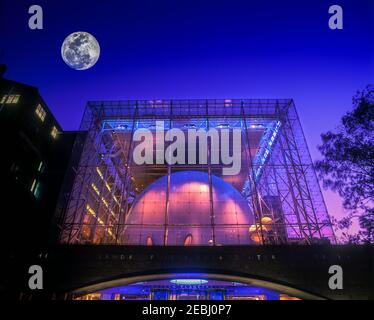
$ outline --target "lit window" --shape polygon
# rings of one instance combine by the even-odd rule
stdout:
[[[146,240],[146,245],[149,246],[153,246],[153,240],[151,236],[148,236]]]
[[[107,228],[107,231],[109,235],[113,238],[115,238],[115,236],[110,228]]]
[[[41,161],[38,167],[38,172],[42,172],[43,168],[43,161]]]
[[[97,187],[93,182],[91,185],[94,190],[98,196],[100,193]]]
[[[52,137],[55,139],[56,139],[58,132],[58,130],[54,125],[51,132]]]
[[[184,242],[184,246],[188,246],[192,245],[193,237],[191,234],[188,234],[185,239]]]
[[[40,183],[35,179],[34,179],[30,190],[36,198],[39,198],[40,196]]]
[[[20,96],[21,95],[14,95],[12,101],[13,104],[15,104],[19,102]]]
[[[105,181],[105,185],[109,192],[110,190],[111,192],[111,189],[110,185],[106,182]]]
[[[20,96],[21,95],[4,95],[1,100],[0,103],[3,104],[3,103],[10,104],[15,104],[19,102]]]
[[[30,191],[33,192],[34,192],[36,183],[36,181],[34,178]]]
[[[101,199],[105,206],[108,208],[108,203],[104,197],[101,197]]]
[[[40,198],[40,184],[38,181],[35,187],[35,189],[33,193],[36,198]]]
[[[96,170],[98,174],[101,178],[102,179],[103,179],[103,175],[100,169],[98,168],[100,167],[96,167]]]
[[[39,118],[40,118],[43,123],[46,117],[46,112],[40,104],[39,104],[36,109],[35,112]]]
[[[95,217],[96,217],[96,215],[95,211],[91,208],[89,204],[88,205],[87,203],[86,208],[89,214]]]

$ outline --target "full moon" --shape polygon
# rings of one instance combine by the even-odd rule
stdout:
[[[76,70],[85,70],[90,68],[95,65],[99,58],[100,54],[100,47],[98,41],[90,33],[84,32],[74,32],[65,38],[61,48],[61,54],[64,61],[67,65]]]

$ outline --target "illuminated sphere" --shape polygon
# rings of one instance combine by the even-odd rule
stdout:
[[[257,233],[254,233],[250,235],[251,239],[252,240],[256,243],[258,244],[262,242],[262,238],[260,234],[256,232]]]
[[[100,47],[98,42],[94,36],[89,33],[85,32],[75,32],[67,36],[62,45],[61,50],[61,54],[64,61],[67,65],[76,70],[85,70],[90,68],[95,65],[99,58],[100,54]]]
[[[255,225],[251,225],[249,229],[249,233],[260,232],[261,229],[263,232],[267,232],[268,230],[268,228],[264,225],[261,226],[260,224],[253,224]]]
[[[272,224],[273,221],[272,220],[270,217],[265,217],[267,216],[263,217],[262,216],[261,223],[266,225],[268,224]]]
[[[165,240],[167,245],[213,245],[213,233],[211,212],[210,208],[209,179],[208,174],[197,171],[182,171],[171,174],[170,179],[170,187],[168,213],[166,217],[166,204],[167,176],[163,176],[150,185],[139,194],[128,214],[126,221],[127,225],[124,234],[124,244],[155,245],[163,245]],[[212,175],[212,186],[214,221],[215,244],[249,244],[253,243],[248,233],[249,226],[253,224],[254,220],[246,200],[233,186],[221,179]]]

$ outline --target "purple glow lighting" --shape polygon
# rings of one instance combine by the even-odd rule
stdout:
[[[171,174],[170,181],[170,192],[168,198],[168,213],[167,240],[166,245],[183,245],[189,235],[191,245],[208,245],[212,237],[212,232],[210,208],[209,179],[208,174],[198,171],[184,171]],[[215,225],[214,230],[217,244],[251,244],[247,228],[253,223],[254,219],[246,200],[239,192],[228,183],[216,176],[212,176],[212,189],[214,201],[213,206]],[[150,237],[155,245],[162,245],[164,240],[166,200],[166,192],[167,176],[160,178],[148,187],[139,195],[130,211],[126,221],[125,238],[125,244],[145,244]]]

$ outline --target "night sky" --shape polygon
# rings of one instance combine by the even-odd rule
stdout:
[[[313,159],[320,157],[316,147],[320,142],[320,134],[337,126],[342,115],[351,108],[351,99],[355,92],[374,82],[374,0],[349,1],[335,0],[272,1],[164,0],[152,1],[139,0],[127,1],[81,1],[77,0],[49,1],[0,0],[0,62],[8,64],[7,78],[36,86],[64,129],[73,130],[78,128],[87,100],[123,99],[184,98],[294,98]],[[66,36],[75,31],[85,31],[94,35],[101,45],[101,55],[97,65],[86,71],[77,71],[70,68],[63,62],[60,52],[62,43]],[[344,12],[344,30],[329,30],[328,25],[328,7],[334,4],[342,5]],[[44,30],[30,30],[28,26],[28,8],[33,4],[41,5],[44,11]],[[330,192],[324,192],[331,215],[342,215],[340,200]]]

